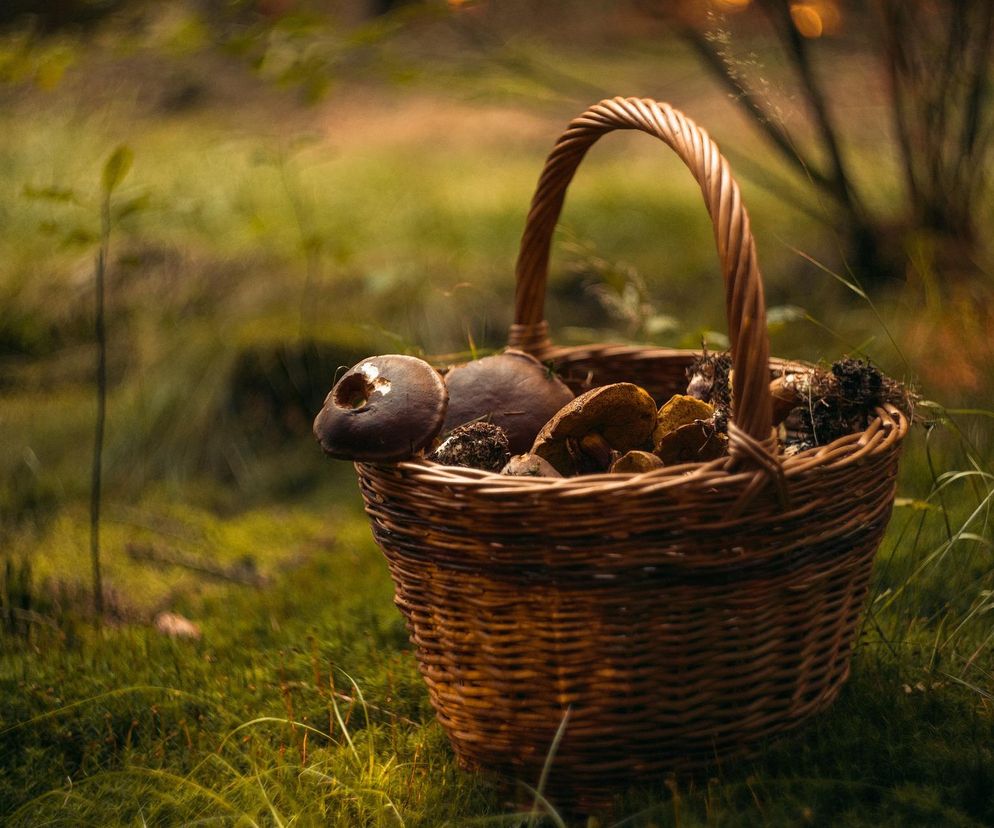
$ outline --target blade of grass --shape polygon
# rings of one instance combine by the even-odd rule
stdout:
[[[531,815],[537,815],[540,801],[545,803],[544,793],[553,762],[566,731],[571,714],[572,708],[568,706],[552,740],[541,771],[537,786],[534,792],[535,797],[531,811]],[[556,819],[555,813],[553,810],[549,815]]]

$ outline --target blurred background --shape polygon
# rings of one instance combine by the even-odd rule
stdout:
[[[816,361],[863,353],[946,408],[990,409],[994,353],[990,271],[991,7],[986,2],[943,3],[747,2],[613,2],[221,0],[157,3],[134,0],[13,1],[0,10],[0,161],[5,186],[0,194],[0,425],[0,537],[8,565],[87,602],[97,397],[107,399],[100,454],[107,603],[125,617],[145,617],[166,605],[183,566],[160,566],[152,579],[135,543],[154,557],[157,540],[146,516],[201,510],[201,519],[281,504],[316,511],[359,508],[349,465],[325,461],[310,435],[310,423],[338,372],[368,354],[403,351],[451,362],[502,346],[511,315],[514,257],[529,200],[545,155],[570,119],[603,96],[634,95],[669,101],[708,128],[730,158],[752,215],[767,288],[774,354]],[[554,251],[547,312],[558,342],[627,340],[719,349],[727,345],[712,233],[695,184],[666,148],[639,135],[615,134],[595,147],[571,190]],[[980,460],[989,459],[983,415],[962,423]],[[103,247],[104,335],[96,334],[96,260]],[[271,553],[219,548],[223,560]],[[958,438],[948,448],[947,465],[963,465]],[[103,350],[106,387],[96,379]],[[108,190],[108,164],[120,174]],[[932,483],[911,479],[919,495]]]
[[[730,159],[749,208],[767,289],[773,354],[824,363],[859,354],[918,388],[925,402],[904,466],[891,553],[919,530],[914,543],[947,545],[924,571],[917,552],[891,554],[878,572],[880,594],[918,577],[914,607],[890,617],[889,632],[919,630],[919,615],[980,624],[989,606],[991,427],[994,405],[991,219],[993,5],[983,0],[805,0],[546,0],[173,0],[4,0],[0,8],[0,620],[11,653],[41,638],[67,648],[94,607],[115,624],[147,624],[164,611],[184,612],[211,630],[234,626],[229,605],[265,608],[268,629],[290,611],[263,596],[275,584],[291,605],[314,577],[339,578],[343,568],[317,569],[345,548],[381,607],[391,647],[404,648],[385,570],[367,534],[351,465],[325,460],[310,434],[310,423],[339,372],[371,353],[410,352],[448,363],[502,347],[512,311],[514,261],[527,207],[545,156],[570,119],[604,96],[645,96],[671,102],[708,130]],[[668,149],[642,135],[613,134],[593,149],[571,189],[556,240],[546,309],[557,343],[616,340],[725,348],[723,295],[710,226],[695,184]],[[45,707],[38,699],[17,709],[25,718]],[[94,556],[100,559],[100,594],[94,595]],[[101,500],[93,500],[96,453]]]
[[[331,472],[302,437],[338,369],[369,353],[411,349],[435,356],[501,346],[509,318],[516,242],[544,154],[570,118],[603,96],[640,95],[670,101],[710,130],[732,161],[753,216],[773,314],[775,352],[815,360],[863,350],[897,376],[923,382],[925,395],[951,405],[984,401],[991,358],[986,226],[990,218],[990,10],[987,3],[958,3],[959,14],[943,16],[938,4],[812,2],[614,3],[221,1],[151,3],[104,0],[15,1],[2,9],[3,197],[0,348],[4,426],[4,525],[86,492],[94,405],[94,262],[101,236],[101,169],[114,149],[122,144],[134,164],[112,197],[106,284],[109,395],[105,484],[137,499],[151,488],[201,478],[226,482],[244,498],[306,491]],[[692,182],[666,150],[639,136],[614,135],[595,150],[570,194],[555,255],[549,312],[559,342],[618,337],[696,346],[704,335],[722,347],[721,293],[708,222]],[[846,285],[848,281],[868,290],[877,310]]]

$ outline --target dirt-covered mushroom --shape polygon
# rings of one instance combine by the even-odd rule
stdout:
[[[519,454],[527,451],[541,428],[559,409],[573,398],[573,393],[554,373],[532,356],[522,351],[508,350],[503,353],[453,367],[445,375],[445,382],[449,395],[449,406],[443,427],[446,431],[473,420],[486,420],[503,428],[507,434],[512,454]]]
[[[710,354],[705,348],[703,353],[695,358],[687,370],[688,385],[687,395],[707,402],[716,408],[727,412],[731,406],[731,381],[732,361],[729,353]]]
[[[427,363],[414,357],[402,355],[383,355],[365,359],[346,372],[331,390],[314,422],[313,431],[324,451],[331,456],[340,459],[376,462],[391,462],[410,458],[429,445],[442,428],[449,397],[440,375]]]
[[[833,363],[829,372],[815,367],[806,367],[786,371],[772,381],[770,387],[774,405],[774,425],[782,422],[788,448],[798,444],[807,447],[826,445],[841,437],[865,429],[878,406],[888,402],[909,413],[913,409],[914,395],[900,383],[884,375],[866,360],[846,358]]]
[[[657,413],[654,401],[647,391],[631,383],[618,383],[592,389],[571,401],[554,415],[537,436],[532,447],[532,453],[541,456],[562,474],[566,476],[607,470],[618,453],[624,453],[633,449],[649,447]]]
[[[491,423],[479,421],[465,424],[456,428],[433,450],[428,459],[444,465],[464,467],[496,472],[502,469],[509,460],[508,439],[503,428]]]
[[[527,453],[513,456],[499,473],[508,476],[544,477],[559,478],[563,476],[543,458],[533,454]]]

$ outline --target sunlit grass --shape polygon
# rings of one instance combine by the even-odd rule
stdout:
[[[458,772],[439,727],[434,723],[398,617],[389,605],[390,583],[357,515],[351,532],[308,564],[287,573],[261,595],[238,588],[186,604],[205,627],[201,642],[169,641],[143,629],[78,630],[75,644],[46,645],[44,629],[33,640],[42,647],[29,658],[13,640],[3,654],[4,692],[11,701],[0,726],[8,785],[26,785],[10,802],[22,803],[13,824],[32,824],[43,815],[65,825],[95,820],[185,822],[198,819],[315,824],[416,825],[460,824],[474,816],[483,824],[526,824],[533,793],[503,794],[487,779]],[[884,577],[854,661],[852,677],[835,706],[796,734],[770,745],[758,758],[715,768],[703,777],[671,780],[626,795],[615,814],[631,816],[625,824],[685,825],[778,823],[919,824],[968,825],[990,821],[994,771],[989,748],[994,730],[986,681],[992,667],[989,651],[964,659],[987,625],[973,626],[960,641],[936,640],[936,628],[911,608],[888,602]],[[902,581],[918,602],[929,589],[941,589],[943,573],[927,568]],[[942,536],[941,513],[928,512],[922,541],[927,545]],[[128,676],[128,683],[109,693],[105,688],[108,675]],[[29,674],[15,680],[10,667],[30,664]],[[903,535],[902,515],[897,516],[891,537]],[[509,800],[525,807],[515,818]],[[541,787],[536,779],[520,781],[533,789]]]

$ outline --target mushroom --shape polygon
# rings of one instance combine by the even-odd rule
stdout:
[[[610,468],[611,473],[641,473],[664,467],[664,463],[658,456],[650,452],[639,450],[631,450],[615,461]]]
[[[704,462],[726,455],[728,440],[727,435],[717,430],[710,420],[696,420],[680,426],[662,436],[655,449],[655,453],[665,465],[676,465],[689,462]]]
[[[913,410],[915,395],[900,383],[884,375],[866,360],[845,358],[832,364],[830,371],[809,367],[786,371],[769,383],[774,405],[773,425],[783,423],[787,431],[801,432],[803,442],[824,445],[847,434],[854,433],[866,427],[876,407],[888,402],[907,412]]]
[[[508,438],[503,428],[494,424],[485,422],[471,422],[455,428],[429,455],[428,459],[444,465],[472,468],[495,472],[502,469],[509,459]]]
[[[451,368],[445,375],[445,382],[449,395],[449,406],[444,425],[445,431],[474,420],[486,420],[502,427],[507,433],[511,453],[516,454],[526,452],[542,427],[552,415],[573,398],[573,392],[536,358],[522,351],[508,350],[501,354],[490,356]]]
[[[722,413],[719,408],[688,395],[675,395],[659,409],[653,437],[654,453],[667,465],[674,465],[686,462],[701,462],[714,459],[725,454],[727,450],[727,436],[724,432],[724,425],[716,422]]]
[[[693,360],[686,373],[688,378],[687,395],[708,402],[717,409],[730,410],[731,402],[731,383],[732,363],[730,353],[713,354],[708,352],[705,347],[704,352]]]
[[[787,376],[780,376],[772,380],[769,385],[772,402],[772,425],[779,426],[794,408],[801,405],[804,400],[803,394],[796,384],[789,381]]]
[[[618,454],[648,446],[656,420],[656,406],[651,396],[642,388],[630,383],[618,383],[592,389],[571,401],[554,415],[538,434],[532,447],[532,453],[541,456],[563,475],[606,471]]]
[[[375,462],[391,462],[410,458],[431,443],[442,427],[449,396],[440,375],[427,363],[414,357],[402,355],[381,355],[363,360],[343,375],[330,392],[314,422],[313,431],[323,450],[333,458]]]
[[[559,478],[563,476],[542,457],[529,453],[514,455],[499,473],[503,475],[512,476],[545,477]]]
[[[656,423],[653,433],[653,449],[658,452],[660,443],[666,435],[685,425],[701,420],[711,420],[715,413],[715,408],[711,405],[690,395],[673,395],[659,410]]]

